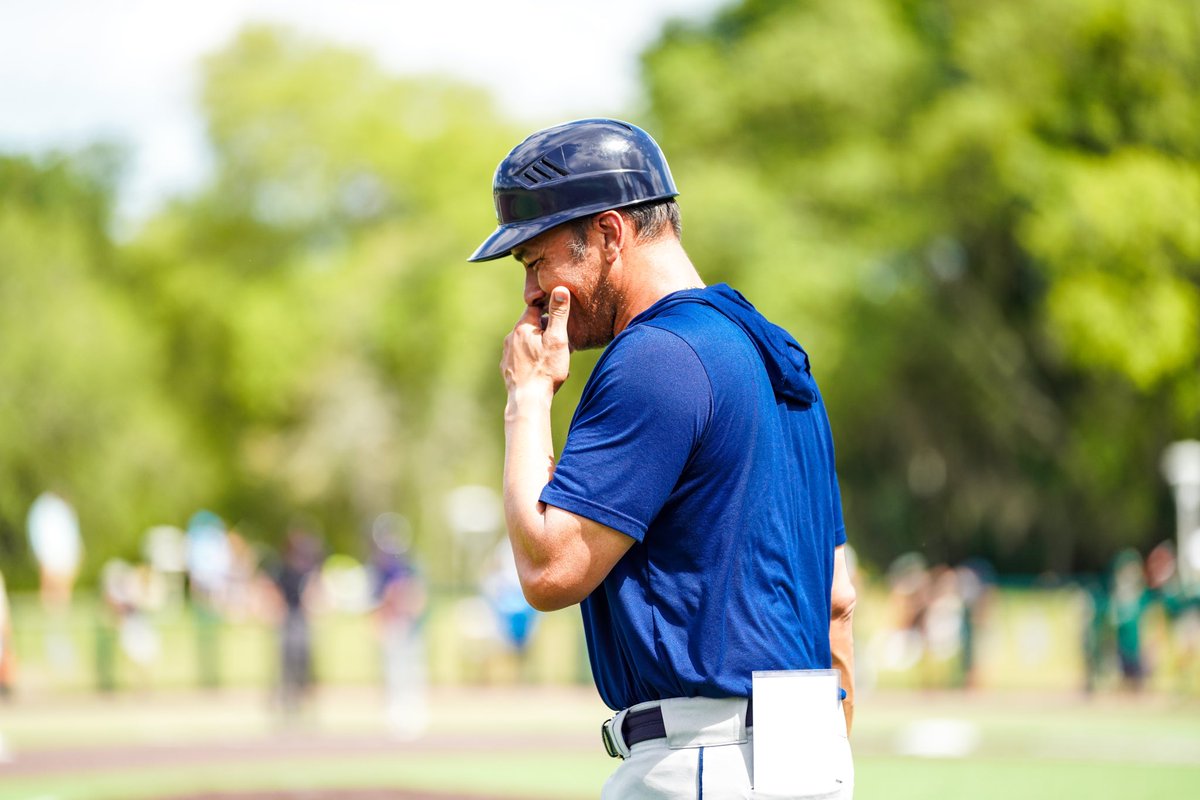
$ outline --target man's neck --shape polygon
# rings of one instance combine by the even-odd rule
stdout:
[[[613,335],[621,333],[636,316],[669,294],[686,289],[703,288],[704,284],[680,243],[674,236],[667,234],[655,240],[638,244],[623,253],[621,270],[624,286]]]

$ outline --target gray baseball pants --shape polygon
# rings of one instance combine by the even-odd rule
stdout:
[[[753,791],[753,729],[745,726],[747,700],[743,698],[673,698],[661,702],[640,704],[618,714],[661,705],[667,737],[636,743],[631,748],[618,740],[617,747],[625,758],[603,787],[601,800],[768,800]],[[770,800],[853,800],[853,762],[843,719],[840,730],[830,731],[840,754],[841,789],[833,793],[794,799],[770,797]],[[613,728],[620,731],[619,718]]]

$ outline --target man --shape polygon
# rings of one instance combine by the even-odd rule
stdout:
[[[705,287],[682,247],[675,186],[660,148],[643,130],[616,120],[583,120],[536,132],[513,150],[497,168],[493,189],[500,227],[472,255],[473,262],[513,255],[525,268],[525,312],[505,341],[501,368],[507,387],[504,504],[508,530],[525,596],[542,611],[581,603],[592,669],[602,699],[618,713],[605,727],[606,747],[624,760],[603,790],[605,798],[749,798],[752,790],[752,671],[841,669],[846,727],[829,735],[842,738],[835,778],[844,798],[852,792],[852,767],[844,740],[852,709],[851,587],[843,552],[845,537],[827,417],[803,349],[728,286]],[[608,346],[584,388],[560,460],[555,464],[549,415],[553,396],[568,376],[571,351]]]
[[[27,515],[27,529],[31,548],[40,570],[40,599],[47,618],[45,644],[51,667],[65,675],[73,670],[77,654],[68,632],[73,590],[83,560],[83,546],[78,515],[68,500],[53,491],[45,491],[34,500]]]
[[[8,599],[4,577],[0,571],[0,700],[9,700],[12,692],[14,682],[15,662],[11,647],[12,637],[12,630]],[[0,764],[4,761],[6,751],[2,737],[0,737]]]

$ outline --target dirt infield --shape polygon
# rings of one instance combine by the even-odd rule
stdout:
[[[401,744],[369,737],[292,736],[263,741],[190,743],[185,745],[94,747],[36,751],[22,754],[7,763],[0,764],[0,788],[6,778],[38,776],[85,776],[99,772],[146,769],[165,766],[214,765],[214,770],[230,764],[381,754],[444,753],[451,750],[464,756],[495,751],[495,738],[481,736],[474,739],[445,736],[430,736]],[[515,800],[514,795],[487,795],[380,787],[376,788],[312,788],[277,790],[235,790],[182,793],[164,793],[155,800]],[[519,743],[549,753],[580,748],[582,738],[568,736],[552,739],[545,737],[509,737]]]
[[[520,800],[526,789],[542,787],[519,763],[575,763],[593,756],[607,767],[593,721],[601,716],[594,694],[574,689],[439,690],[431,701],[438,713],[430,730],[412,739],[392,735],[384,723],[376,691],[349,688],[324,691],[308,712],[292,721],[281,721],[256,693],[234,690],[217,693],[184,692],[94,697],[89,695],[31,697],[0,709],[0,734],[7,742],[7,759],[0,759],[0,800],[121,798],[126,780],[137,797],[169,800]],[[562,796],[587,797],[597,778],[595,768],[584,766],[586,789]]]
[[[330,790],[313,789],[309,790],[253,792],[229,792],[177,795],[160,798],[160,800],[512,800],[512,797],[502,798],[490,796],[420,792],[391,789],[344,789]]]
[[[492,752],[496,747],[495,737],[482,735],[470,736],[444,734],[424,736],[412,741],[400,743],[375,736],[298,735],[227,742],[192,742],[181,744],[68,747],[19,753],[10,762],[0,765],[0,778],[9,777],[64,774],[188,765],[253,763],[270,760],[302,759],[376,755],[455,752],[464,755]],[[578,734],[567,736],[509,735],[505,743],[507,747],[531,749],[549,753],[600,747],[597,736]],[[309,795],[284,795],[289,798]]]

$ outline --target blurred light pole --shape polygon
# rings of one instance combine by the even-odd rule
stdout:
[[[456,544],[455,578],[461,586],[474,586],[479,580],[478,572],[504,521],[502,501],[495,489],[487,486],[463,485],[448,492],[444,500],[444,511]]]
[[[1173,490],[1177,514],[1177,562],[1183,584],[1189,589],[1195,588],[1200,577],[1200,440],[1182,440],[1169,445],[1164,451],[1161,464],[1163,473]]]

